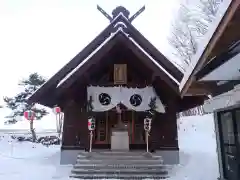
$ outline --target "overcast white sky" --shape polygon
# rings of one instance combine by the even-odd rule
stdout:
[[[109,22],[96,8],[97,3],[111,15],[112,10],[119,5],[123,5],[133,14],[144,5],[146,5],[146,9],[133,23],[138,30],[166,56],[172,59],[177,57],[172,55],[170,47],[168,44],[167,38],[172,20],[176,13],[179,7],[179,0],[173,0],[164,1],[156,0],[102,0],[0,0],[0,80],[1,84],[0,91],[0,104],[3,104],[2,97],[15,95],[18,90],[17,84],[22,78],[26,77],[33,72],[37,72],[46,77],[49,78],[80,51],[96,36],[106,27]],[[2,114],[4,110],[0,110],[0,119]]]

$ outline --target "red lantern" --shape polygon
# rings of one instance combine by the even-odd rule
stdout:
[[[28,120],[34,120],[35,114],[33,111],[29,110],[30,111],[25,111],[24,113],[24,117]]]
[[[57,114],[61,113],[61,108],[59,107],[54,107],[54,113]]]

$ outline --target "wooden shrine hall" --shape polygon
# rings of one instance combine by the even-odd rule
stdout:
[[[99,7],[98,8],[103,15],[108,18],[110,22],[108,26],[91,42],[78,54],[52,77],[28,99],[28,103],[38,103],[48,107],[60,106],[64,114],[63,134],[61,152],[61,162],[64,163],[71,161],[75,162],[78,151],[89,149],[89,142],[88,119],[89,113],[88,108],[90,104],[93,108],[91,112],[96,120],[96,127],[93,138],[93,151],[96,149],[113,149],[113,145],[111,139],[114,130],[118,125],[119,113],[116,112],[116,107],[120,107],[120,118],[128,137],[127,141],[123,142],[121,140],[113,142],[116,149],[123,146],[128,150],[144,150],[146,146],[143,125],[143,121],[149,108],[149,104],[155,97],[156,113],[152,122],[152,126],[150,134],[150,146],[153,150],[162,152],[162,155],[165,160],[174,163],[178,163],[178,152],[179,154],[177,131],[177,120],[176,113],[189,109],[203,103],[205,96],[187,96],[181,97],[179,91],[179,84],[183,77],[183,73],[151,44],[131,23],[145,8],[140,9],[137,13],[130,17],[130,11],[120,6],[112,11],[112,16],[108,15],[104,10]]]

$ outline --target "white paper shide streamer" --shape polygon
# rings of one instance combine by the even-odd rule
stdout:
[[[165,109],[161,101],[155,92],[154,88],[149,86],[144,88],[134,88],[120,87],[122,86],[116,87],[107,87],[93,86],[89,86],[87,89],[88,94],[88,98],[89,100],[91,95],[93,101],[92,103],[93,107],[93,111],[98,112],[108,111],[109,110],[115,108],[118,104],[122,104],[126,107],[131,110],[138,111],[145,111],[150,109],[149,104],[151,100],[151,98],[156,98],[156,107],[157,105],[156,111],[160,112],[161,113],[165,113]]]

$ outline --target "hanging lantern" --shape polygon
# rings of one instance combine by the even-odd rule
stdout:
[[[57,114],[61,113],[61,108],[57,106],[53,108],[54,113]]]
[[[89,117],[91,118],[88,118],[88,127],[89,131],[93,131],[95,128],[95,119],[93,117]]]
[[[28,120],[34,120],[35,116],[35,112],[34,112],[30,110],[24,112],[24,117]]]

